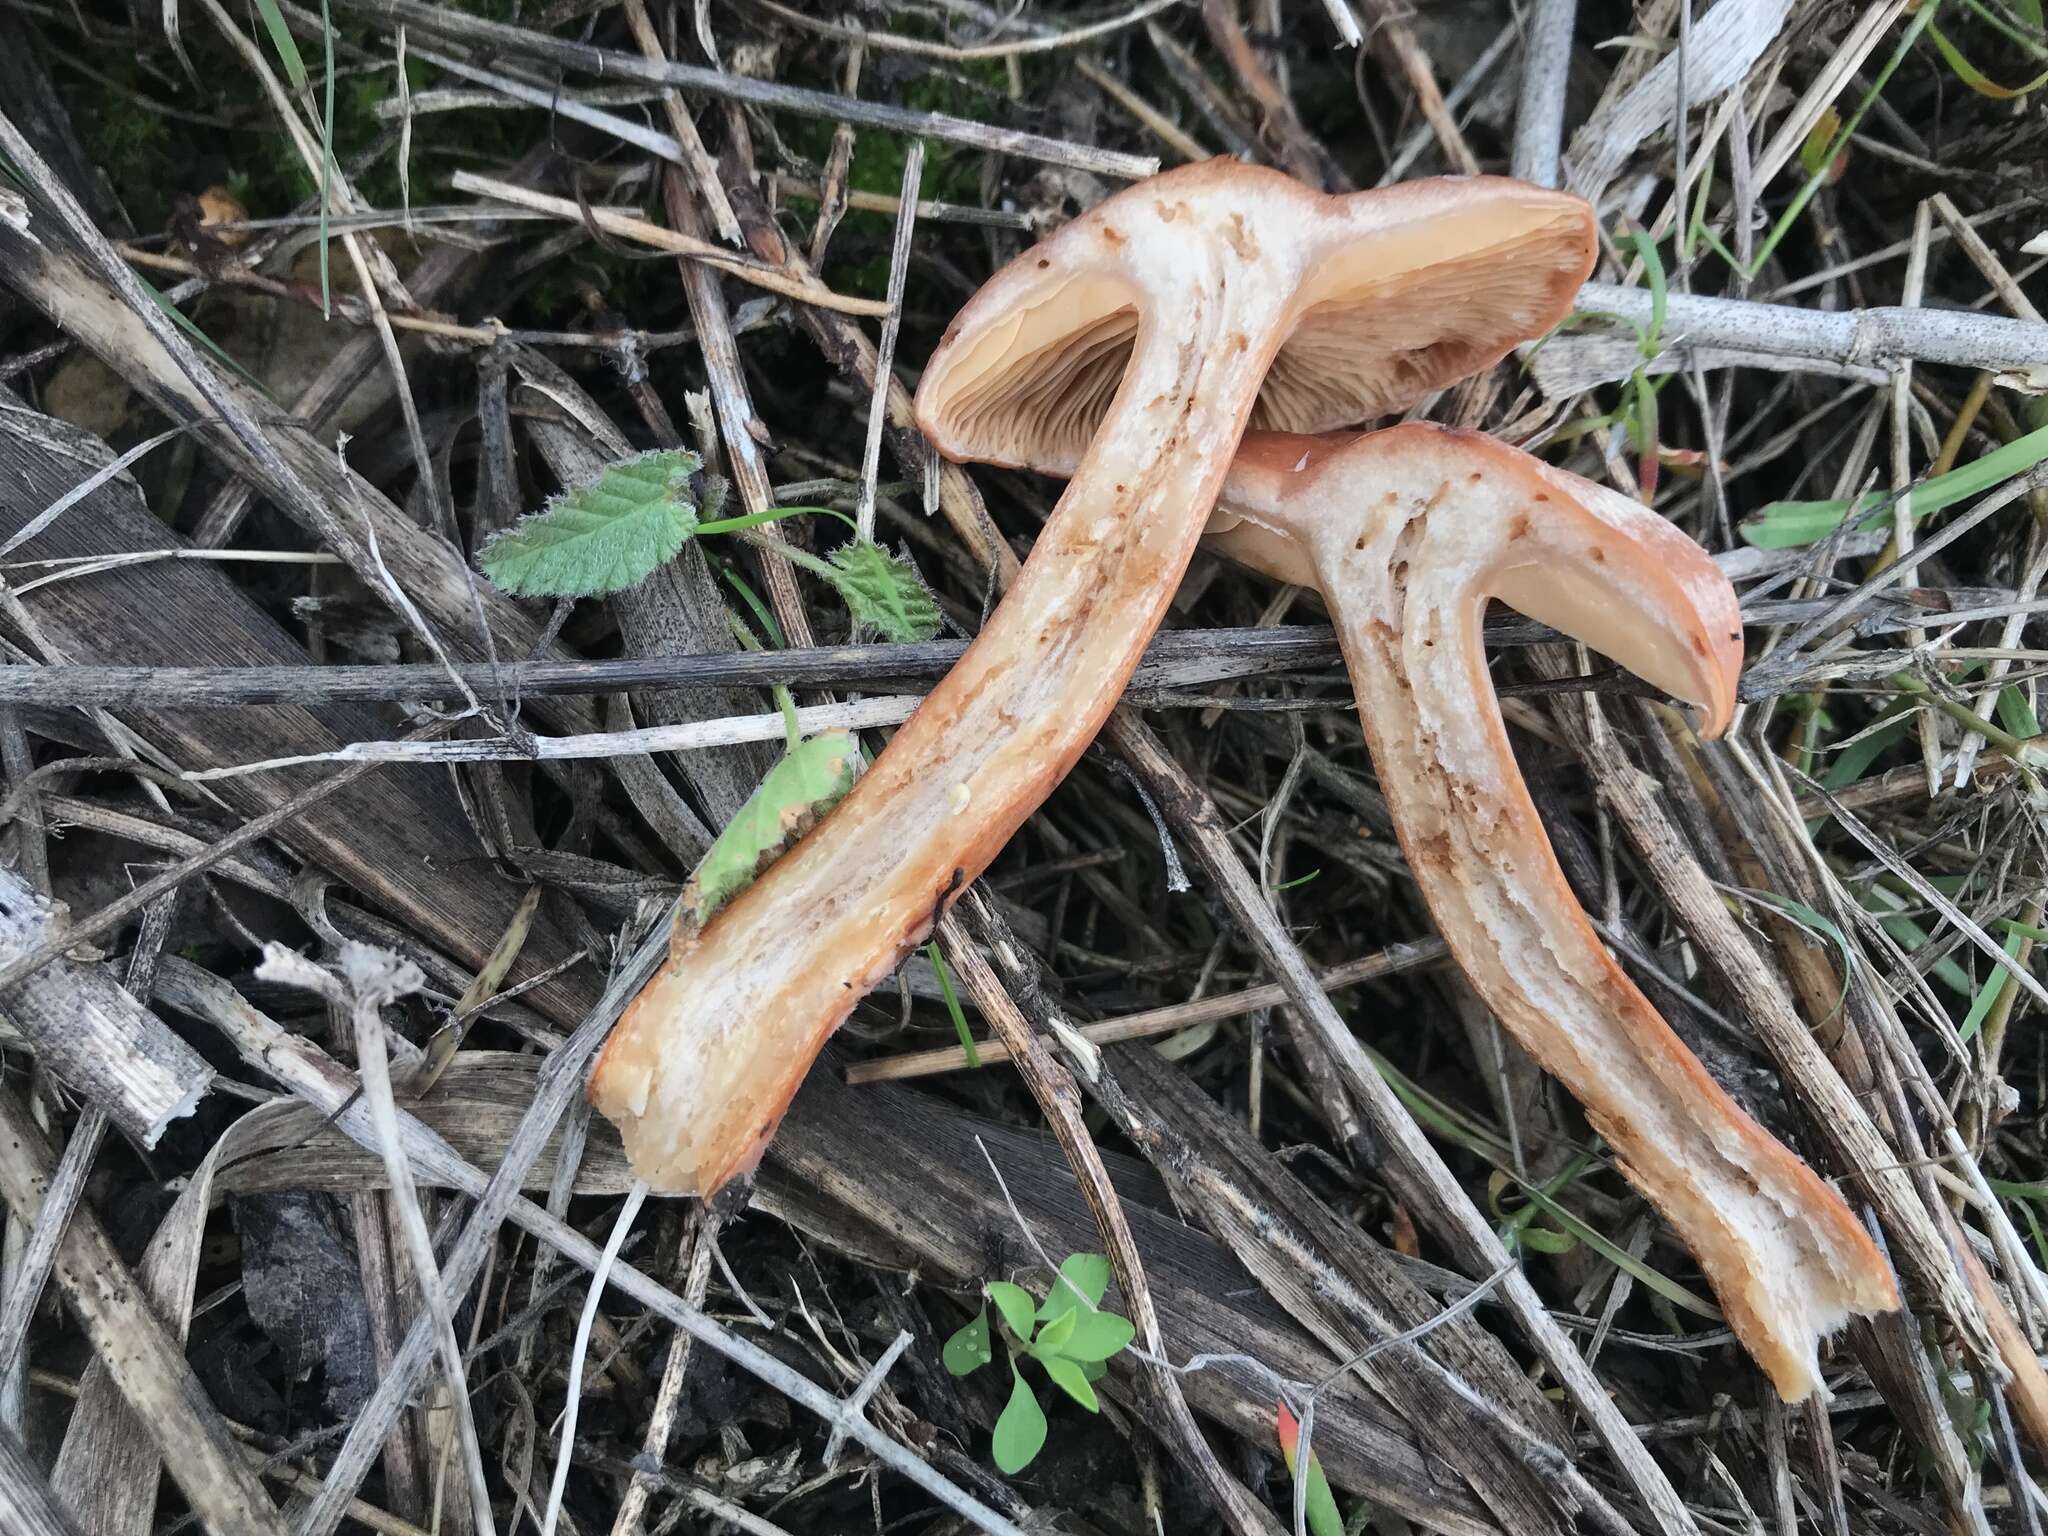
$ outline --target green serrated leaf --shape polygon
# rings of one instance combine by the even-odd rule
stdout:
[[[993,1459],[1000,1470],[1013,1476],[1029,1465],[1043,1446],[1047,1433],[1047,1421],[1039,1403],[1012,1362],[1013,1392],[994,1428],[992,1446]]]
[[[804,741],[774,766],[707,852],[684,890],[678,933],[693,933],[846,795],[854,781],[860,750],[851,732],[832,729]]]
[[[1010,1332],[1021,1342],[1029,1343],[1034,1333],[1035,1303],[1029,1292],[1010,1282],[990,1281],[985,1288],[986,1293],[996,1306]]]
[[[1084,1362],[1100,1362],[1112,1358],[1130,1344],[1135,1335],[1135,1327],[1129,1320],[1114,1313],[1097,1311],[1073,1314],[1078,1319],[1072,1333],[1060,1348],[1060,1353],[1067,1359]]]
[[[1090,1382],[1078,1363],[1062,1357],[1040,1359],[1049,1378],[1075,1401],[1092,1413],[1099,1411],[1099,1404]]]
[[[869,625],[892,643],[913,643],[934,638],[940,630],[940,611],[907,559],[889,553],[874,543],[852,542],[831,551],[829,579],[858,623]]]
[[[942,1363],[953,1376],[965,1376],[993,1360],[993,1352],[988,1314],[985,1307],[967,1324],[950,1337],[942,1348]]]
[[[1042,1360],[1060,1355],[1073,1334],[1077,1320],[1082,1315],[1076,1310],[1070,1309],[1049,1322],[1040,1325],[1032,1347],[1033,1354]]]
[[[1083,1300],[1089,1310],[1094,1308],[1105,1294],[1111,1273],[1109,1262],[1104,1255],[1091,1253],[1074,1253],[1063,1262],[1048,1298],[1039,1308],[1040,1321],[1049,1321],[1074,1309]]]
[[[689,477],[702,465],[697,456],[681,449],[648,453],[613,463],[594,481],[552,499],[541,513],[525,519],[493,538],[479,553],[479,565],[495,585],[511,595],[573,597],[609,594],[631,588],[674,557],[698,527],[698,512],[690,497]]]

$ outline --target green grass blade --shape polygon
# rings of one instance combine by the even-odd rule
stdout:
[[[2028,433],[1966,465],[1927,480],[1912,489],[1912,512],[1916,520],[1968,500],[2040,465],[2048,456],[2048,426]],[[1853,511],[1848,499],[1772,503],[1741,524],[1740,531],[1746,543],[1765,549],[1796,547],[1817,542],[1832,532]],[[1865,527],[1876,528],[1896,497],[1871,493],[1857,500],[1854,513],[1867,518]]]
[[[276,0],[255,0],[256,8],[274,49],[283,65],[293,89],[301,91],[307,87],[308,79],[303,60],[295,41],[291,34]]]
[[[1912,16],[1895,49],[1818,161],[1819,170],[1810,174],[1756,250],[1748,274],[1752,279],[1761,273],[1778,246],[1803,215],[1813,196],[1818,192],[1837,156],[1851,139],[1871,105],[1879,97],[1939,8],[1940,0],[1924,0]]]
[[[2016,980],[2003,969],[1995,970],[1979,985],[1958,1031],[1958,1039],[1966,1044],[1978,1033],[1993,1007],[2006,988],[2017,985]],[[2008,931],[2003,947],[2006,955],[2016,961],[2022,946],[2029,935],[2020,924],[2007,923]]]
[[[1633,1276],[1636,1280],[1683,1309],[1715,1322],[1723,1321],[1723,1314],[1711,1302],[1635,1258],[1535,1186],[1523,1184],[1524,1191],[1560,1231],[1576,1238],[1609,1262]]]
[[[272,399],[270,393],[256,377],[209,336],[139,271],[133,275],[153,300],[177,326],[268,399]]]
[[[1964,84],[1977,93],[1993,100],[2012,100],[2048,85],[2048,71],[2044,71],[2018,87],[2007,87],[1994,82],[1977,69],[1938,28],[1930,26],[1927,33],[1937,50]]]
[[[331,254],[329,225],[332,185],[335,163],[334,138],[335,84],[336,80],[334,39],[329,0],[322,0],[321,13],[324,57],[324,84],[322,148],[322,170],[319,201],[319,231],[321,291],[323,316],[331,316],[330,268]]]
[[[1652,301],[1650,321],[1641,338],[1642,353],[1646,360],[1653,359],[1659,354],[1666,315],[1668,298],[1667,275],[1654,239],[1644,230],[1631,231],[1630,240],[1637,256],[1643,263]]]
[[[953,1022],[969,1068],[978,1070],[982,1065],[976,1044],[953,985],[948,967],[937,942],[927,944],[927,954],[936,974],[943,999]]]

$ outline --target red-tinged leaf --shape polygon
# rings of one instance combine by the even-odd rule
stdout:
[[[2048,70],[2018,86],[2010,87],[1994,82],[1977,69],[1939,29],[1930,25],[1927,33],[1938,51],[1963,82],[1972,90],[1993,100],[2011,100],[2040,89],[2048,83]]]
[[[1800,154],[1802,165],[1810,176],[1822,176],[1825,155],[1839,135],[1842,121],[1839,113],[1832,106],[1823,112],[1804,142]],[[1846,145],[1825,163],[1825,182],[1830,185],[1838,182],[1847,169],[1849,152]]]
[[[1312,1448],[1306,1476],[1305,1516],[1308,1529],[1315,1536],[1344,1536],[1344,1524],[1336,1505],[1331,1487]],[[1277,1433],[1283,1456],[1291,1475],[1299,1479],[1302,1475],[1296,1467],[1300,1425],[1284,1401],[1278,1406]]]

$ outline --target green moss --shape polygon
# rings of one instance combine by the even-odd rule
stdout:
[[[94,62],[115,84],[80,79],[66,71],[59,71],[60,88],[94,165],[106,171],[117,196],[141,228],[157,227],[168,214],[172,172],[170,120],[129,94],[142,88],[136,59],[111,51]],[[92,101],[94,110],[83,110],[85,102]]]
[[[1008,73],[1000,61],[969,61],[956,66],[929,69],[891,92],[890,97],[909,109],[985,121],[1003,121],[1008,115]],[[853,189],[891,196],[899,192],[909,144],[905,136],[864,129],[857,136],[848,179]],[[976,203],[979,196],[979,153],[927,139],[922,196],[931,200]],[[820,165],[829,153],[835,125],[820,119],[789,117],[777,123],[783,142],[793,151]],[[836,81],[814,81],[821,88],[837,90]]]

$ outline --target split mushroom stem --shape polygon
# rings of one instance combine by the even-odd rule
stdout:
[[[1739,1339],[1789,1401],[1819,1386],[1817,1342],[1849,1318],[1896,1307],[1894,1280],[1872,1241],[1834,1191],[1734,1104],[1609,955],[1570,892],[1513,759],[1481,644],[1481,621],[1489,597],[1562,631],[1701,710],[1707,735],[1719,734],[1731,717],[1743,646],[1734,591],[1699,546],[1645,507],[1481,435],[1410,424],[1351,440],[1254,433],[1245,440],[1211,526],[1211,547],[1286,581],[1319,589],[1336,624],[1379,780],[1409,866],[1454,957],[1502,1023],[1577,1098],[1626,1173],[1694,1252]]]
[[[1591,211],[1572,197],[1487,179],[1429,182],[1333,199],[1270,171],[1221,160],[1168,173],[1121,192],[1009,264],[965,307],[927,368],[918,395],[919,421],[942,453],[1073,474],[1020,574],[977,640],[831,815],[696,935],[684,938],[617,1027],[591,1081],[591,1098],[620,1128],[635,1171],[658,1190],[710,1194],[755,1163],[817,1052],[858,1000],[893,970],[1072,766],[1113,707],[1186,568],[1247,419],[1319,430],[1382,414],[1486,365],[1561,318],[1592,260]]]

